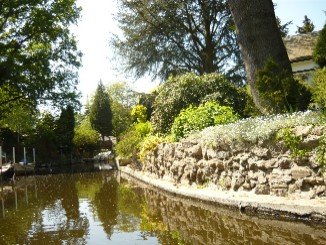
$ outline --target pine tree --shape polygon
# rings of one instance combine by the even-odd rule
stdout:
[[[103,141],[105,136],[110,136],[112,132],[113,127],[112,122],[113,115],[112,113],[110,100],[109,95],[106,91],[104,85],[103,87],[102,81],[100,81],[96,90],[96,91],[93,102],[90,108],[90,119],[92,127],[100,133]]]
[[[313,32],[315,27],[312,21],[305,15],[304,18],[303,22],[303,26],[302,27],[298,27],[297,33],[302,34],[309,33]]]

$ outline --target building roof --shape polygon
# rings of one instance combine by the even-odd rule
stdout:
[[[289,36],[283,39],[284,44],[287,50],[288,55],[291,63],[301,61],[313,59],[312,58],[313,49],[319,33],[317,32],[312,32],[312,33]]]

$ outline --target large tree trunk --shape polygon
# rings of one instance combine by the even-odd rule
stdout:
[[[264,67],[268,59],[272,59],[282,67],[289,72],[289,77],[292,73],[291,65],[283,42],[277,24],[272,0],[228,0],[228,1],[237,31],[238,41],[245,65],[249,85],[250,83],[251,90],[255,104],[258,108],[262,109],[259,99],[257,90],[255,88],[255,82],[257,78],[257,72]]]

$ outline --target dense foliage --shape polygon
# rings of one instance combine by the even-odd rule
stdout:
[[[262,106],[265,114],[272,114],[281,113],[287,111],[295,111],[299,110],[301,111],[306,110],[311,100],[311,94],[305,85],[292,77],[289,77],[288,73],[282,67],[272,60],[268,60],[264,68],[258,72],[257,76],[257,80],[255,85],[257,89]]]
[[[155,101],[156,95],[157,97],[157,93],[155,90],[148,94],[142,93],[144,94],[140,94],[139,99],[139,105],[142,105],[146,107],[147,108],[146,113],[146,120],[150,121],[152,113],[153,113],[153,105]]]
[[[313,60],[322,68],[326,66],[326,23],[319,33],[319,35],[317,41],[313,50]]]
[[[55,132],[56,121],[53,115],[52,116],[49,112],[42,114],[36,125],[35,132],[32,137],[30,144],[35,148],[36,153],[38,162],[43,162],[48,163],[57,159],[59,154],[58,155],[58,151],[57,140]]]
[[[208,101],[206,97],[212,95],[211,99],[223,106],[228,106],[232,107],[234,111],[242,116],[246,105],[246,100],[247,98],[246,93],[243,88],[239,88],[233,85],[221,75],[215,73],[199,76],[191,73],[180,76],[171,77],[157,89],[158,94],[156,97],[154,105],[154,110],[151,119],[151,121],[154,131],[160,133],[169,133],[175,117],[179,114],[181,110],[187,108],[190,104],[197,106],[203,101]]]
[[[79,156],[86,157],[93,157],[94,153],[94,151],[98,148],[100,140],[100,135],[97,131],[93,129],[90,122],[89,117],[86,116],[75,128],[74,133],[73,143],[74,143],[76,151]]]
[[[129,127],[132,122],[132,117],[130,113],[132,108],[136,105],[137,101],[137,93],[132,90],[129,85],[125,82],[115,82],[105,87],[109,95],[110,99],[112,114],[112,125],[113,123],[112,135],[118,136]]]
[[[302,23],[304,24],[300,27],[298,25],[297,29],[297,33],[302,34],[309,33],[313,32],[315,27],[312,21],[311,21],[305,14],[304,19]]]
[[[317,125],[325,125],[326,119],[320,112],[312,111],[308,111],[304,112],[289,113],[265,116],[253,118],[242,119],[233,123],[207,128],[199,132],[190,135],[186,140],[190,140],[195,139],[199,141],[204,145],[218,146],[220,142],[238,142],[239,144],[244,142],[257,143],[258,141],[263,142],[267,140],[275,139],[277,132],[283,128],[292,128],[296,126]]]
[[[238,120],[238,115],[234,114],[232,108],[225,106],[221,106],[216,103],[210,102],[206,102],[205,104],[198,107],[189,106],[187,109],[181,111],[178,117],[176,117],[172,126],[172,134],[174,138],[178,140],[187,136],[194,131],[199,131],[211,126],[219,125],[224,124],[230,123]]]
[[[76,41],[74,37],[70,32],[69,28],[71,24],[75,24],[79,17],[81,9],[76,6],[75,0],[57,1],[48,0],[20,1],[14,1],[0,0],[0,65],[0,112],[3,116],[3,111],[10,111],[12,105],[25,103],[28,103],[34,106],[41,102],[54,101],[54,105],[64,106],[65,103],[71,103],[76,102],[77,69],[80,65],[80,59],[81,55],[77,48]]]
[[[127,130],[120,135],[118,144],[116,145],[115,150],[119,156],[125,158],[129,158],[139,152],[141,142],[149,135],[152,130],[152,127],[149,121],[146,121],[146,106],[138,105],[133,108],[131,112],[132,116],[136,118],[137,123],[132,124]]]
[[[57,141],[57,143],[63,153],[71,153],[73,145],[74,132],[75,124],[74,111],[72,106],[68,105],[66,108],[62,108],[60,116],[56,122],[56,126],[55,130]]]
[[[141,143],[148,134],[152,131],[152,128],[149,121],[146,122],[134,124],[128,129],[119,137],[120,139],[115,148],[116,152],[120,157],[125,158],[129,158],[135,155],[136,156],[140,149],[140,145]]]
[[[109,95],[106,91],[101,81],[100,81],[96,90],[96,91],[93,102],[91,106],[89,114],[92,127],[100,133],[102,137],[103,142],[104,140],[104,136],[111,136],[113,127],[112,123],[112,119],[113,115],[112,113],[110,99]]]
[[[118,54],[122,59],[125,70],[129,71],[133,71],[136,77],[140,77],[146,74],[150,74],[165,80],[171,75],[183,74],[189,72],[193,72],[200,75],[214,72],[223,73],[228,77],[233,77],[234,82],[243,83],[244,72],[233,26],[233,22],[227,1],[223,0],[193,1],[188,0],[184,1],[178,1],[168,0],[164,1],[158,0],[153,1],[145,0],[119,0],[118,2],[120,9],[116,16],[123,34],[123,38],[117,36],[113,38],[112,44]]]
[[[324,110],[326,109],[326,67],[322,68],[324,69],[319,69],[315,71],[313,78],[312,89],[313,94],[312,96],[314,103],[316,103],[318,107]]]
[[[131,115],[136,119],[134,120],[140,123],[143,122],[146,122],[147,114],[147,108],[145,106],[141,105],[138,105],[134,107],[133,108],[131,112]]]

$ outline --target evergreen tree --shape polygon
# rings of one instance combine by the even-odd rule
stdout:
[[[323,28],[319,33],[319,35],[313,51],[313,58],[316,63],[322,68],[326,66],[326,23]]]
[[[298,28],[297,33],[302,34],[309,33],[313,32],[315,27],[312,21],[311,21],[305,14],[303,22],[303,26],[301,27],[296,27]]]
[[[215,72],[224,74],[236,83],[242,84],[244,76],[244,69],[236,39],[232,17],[226,0],[183,1],[165,0],[166,1],[156,0],[152,1],[146,0],[118,0],[120,10],[116,17],[123,32],[123,38],[117,36],[112,40],[112,44],[120,58],[122,58],[124,67],[126,71],[133,72],[138,78],[148,74],[159,78],[165,80],[171,75],[178,75],[190,72],[193,72],[200,75]]]
[[[112,122],[113,116],[109,95],[106,91],[101,81],[100,81],[96,90],[96,91],[93,102],[90,108],[90,119],[92,127],[100,133],[104,142],[104,136],[109,136],[112,134],[113,126]]]
[[[56,131],[57,142],[63,153],[67,153],[71,152],[72,147],[73,143],[74,133],[75,122],[73,106],[69,105],[67,107],[62,109],[61,114],[59,118],[56,122],[56,128],[55,133]]]

